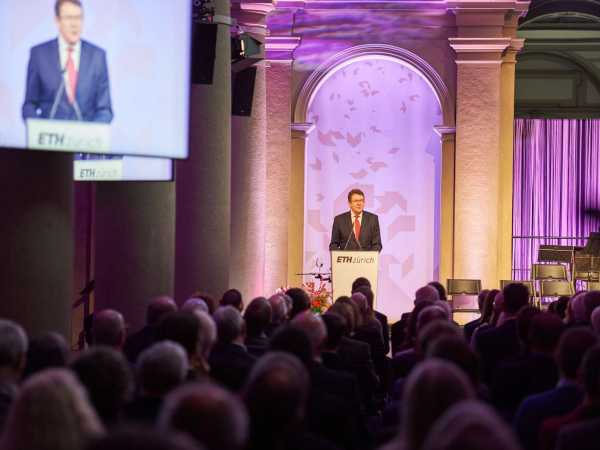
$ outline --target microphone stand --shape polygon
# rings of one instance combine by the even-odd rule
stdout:
[[[63,93],[65,88],[65,84],[64,75],[66,69],[62,69],[61,72],[61,82],[55,96],[51,109],[49,116],[49,119],[54,119],[55,116],[57,111],[58,103]]]

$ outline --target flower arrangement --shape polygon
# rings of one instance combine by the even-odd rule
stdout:
[[[315,313],[321,314],[325,312],[331,304],[332,296],[331,292],[327,289],[327,283],[320,281],[318,285],[314,281],[310,281],[303,284],[303,288],[307,291],[311,300],[311,310]]]

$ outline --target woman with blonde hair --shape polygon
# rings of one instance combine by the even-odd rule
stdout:
[[[83,450],[90,439],[103,434],[104,429],[95,411],[88,401],[85,390],[75,376],[68,369],[48,369],[32,376],[24,382],[11,407],[0,445],[1,450]]]

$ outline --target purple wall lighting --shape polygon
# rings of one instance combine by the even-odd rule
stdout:
[[[346,194],[352,188],[360,188],[366,193],[366,209],[379,215],[383,245],[380,261],[377,308],[394,319],[412,308],[413,294],[418,287],[437,277],[439,264],[439,228],[441,161],[440,137],[434,132],[434,126],[443,123],[439,101],[433,89],[419,71],[400,60],[384,56],[364,56],[340,64],[323,79],[310,101],[307,120],[315,124],[307,143],[305,193],[304,269],[312,272],[318,260],[329,267],[328,246],[333,216],[348,210]]]

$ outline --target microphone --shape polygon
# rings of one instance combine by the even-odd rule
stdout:
[[[54,119],[57,110],[58,104],[59,101],[64,91],[65,87],[65,81],[64,76],[66,69],[67,68],[63,68],[61,71],[60,78],[61,78],[61,82],[57,91],[55,95],[51,110],[49,115],[49,119]]]
[[[343,249],[343,250],[347,250],[346,249],[351,237],[354,235],[353,229],[351,227],[350,233],[347,240],[345,245]]]

